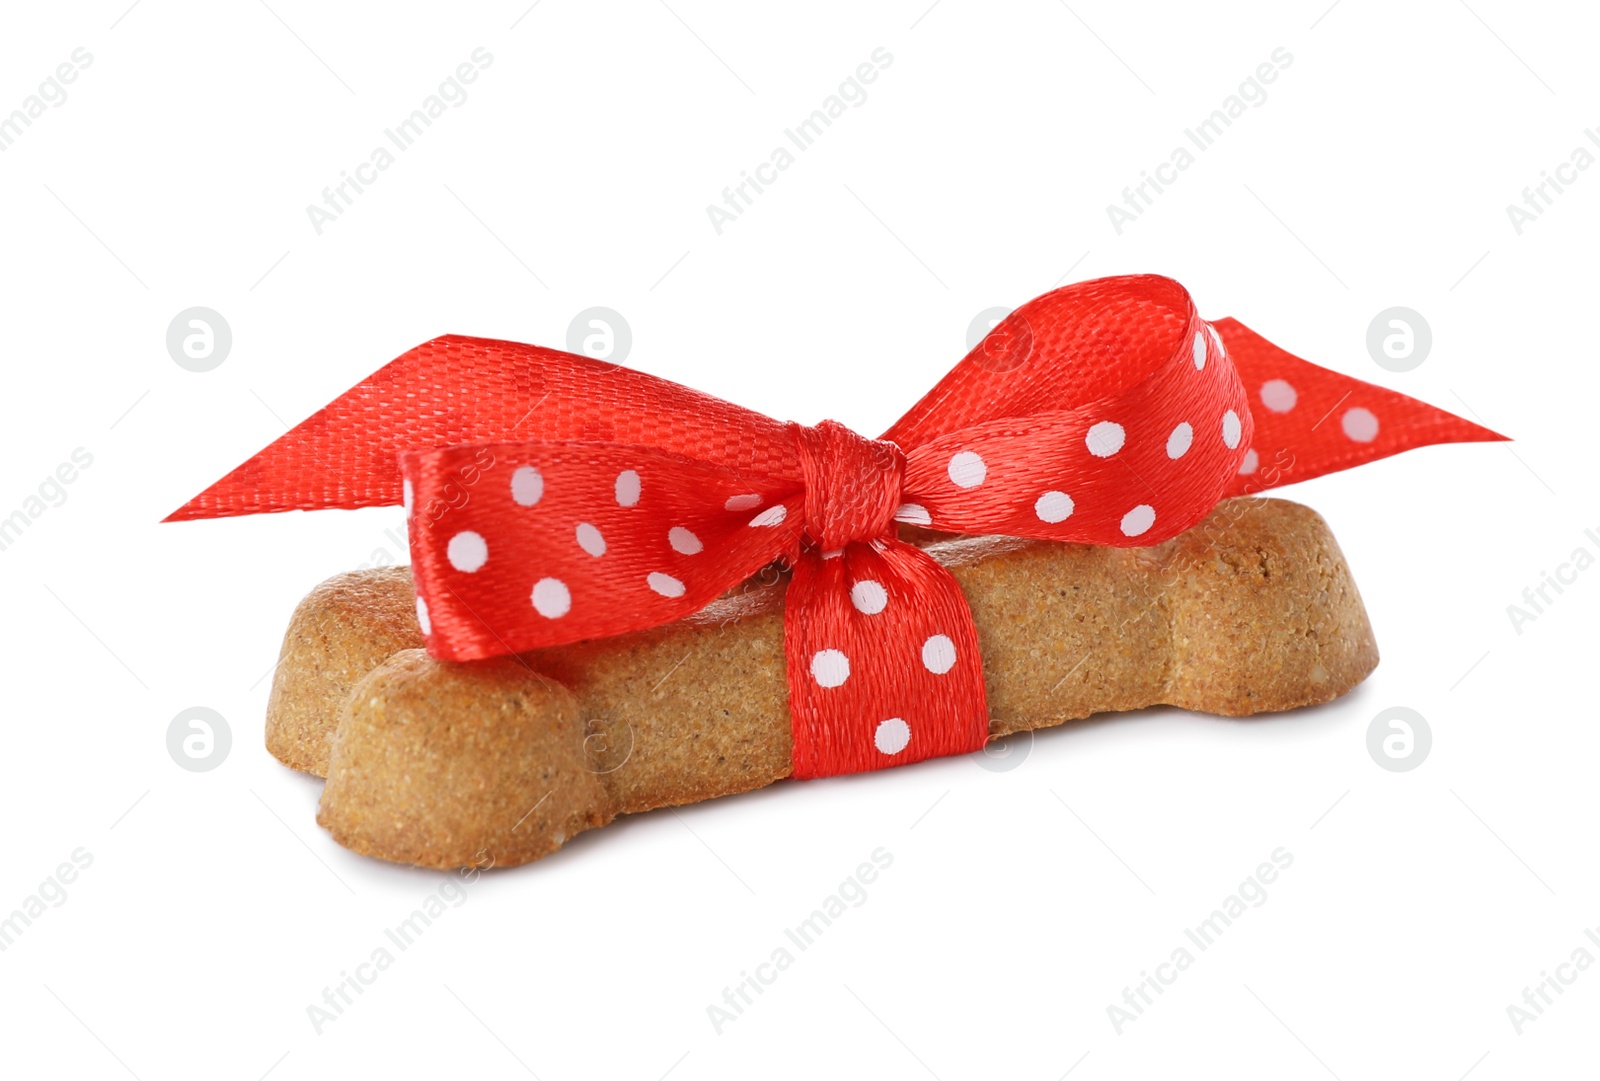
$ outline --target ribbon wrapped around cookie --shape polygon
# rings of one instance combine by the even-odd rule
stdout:
[[[868,439],[835,422],[787,424],[647,374],[547,348],[467,337],[443,336],[404,354],[300,424],[171,515],[176,520],[295,509],[406,505],[419,622],[431,654],[461,662],[642,630],[686,617],[776,560],[792,568],[784,615],[795,777],[812,777],[874,769],[982,748],[989,731],[983,667],[972,617],[952,575],[919,548],[897,538],[896,522],[948,531],[1119,546],[1155,545],[1199,523],[1221,499],[1335,471],[1422,445],[1504,437],[1409,397],[1311,365],[1229,319],[1204,322],[1183,287],[1161,276],[1125,276],[1063,287],[1018,307],[880,439]]]

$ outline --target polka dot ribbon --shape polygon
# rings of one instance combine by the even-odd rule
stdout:
[[[1010,315],[879,440],[867,439],[836,423],[790,425],[640,372],[540,347],[454,336],[440,337],[397,358],[175,512],[169,520],[294,509],[406,505],[419,621],[431,654],[461,662],[642,630],[689,616],[776,560],[792,568],[784,616],[795,777],[871,770],[981,748],[990,730],[978,636],[954,577],[919,548],[897,539],[896,522],[955,532],[1122,546],[1155,545],[1199,523],[1221,498],[1297,481],[1431,443],[1502,439],[1495,433],[1410,398],[1321,368],[1282,351],[1234,320],[1202,321],[1185,289],[1169,279],[1138,275],[1071,285],[1030,301]]]

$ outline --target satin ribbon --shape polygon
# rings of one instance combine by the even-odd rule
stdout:
[[[795,777],[865,771],[983,747],[989,731],[984,675],[972,618],[953,576],[919,548],[898,539],[896,525],[1117,546],[1155,545],[1199,523],[1222,498],[1304,479],[1431,443],[1504,438],[1411,398],[1323,369],[1282,351],[1234,320],[1202,321],[1185,289],[1167,278],[1136,275],[1059,288],[1016,309],[880,439],[868,439],[835,422],[790,425],[644,373],[532,345],[442,336],[397,358],[169,516],[174,520],[293,509],[406,505],[419,621],[431,654],[459,662],[643,630],[688,616],[777,559],[793,569],[784,613]]]

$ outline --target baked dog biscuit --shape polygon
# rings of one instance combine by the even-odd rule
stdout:
[[[268,713],[268,749],[288,765],[328,777],[318,819],[345,847],[383,859],[439,868],[521,864],[553,852],[577,833],[628,814],[746,791],[789,776],[791,740],[783,642],[783,581],[754,581],[686,620],[645,631],[487,661],[451,664],[423,652],[407,570],[393,568],[342,575],[318,587],[298,607],[286,636]],[[1150,548],[1119,548],[980,537],[938,540],[925,549],[953,572],[972,610],[984,662],[991,739],[1113,711],[1164,705],[1235,717],[1322,703],[1346,693],[1370,673],[1379,659],[1370,625],[1342,554],[1322,518],[1305,507],[1284,500],[1243,498],[1224,501],[1198,527]]]

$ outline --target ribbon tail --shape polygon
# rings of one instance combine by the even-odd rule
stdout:
[[[689,388],[617,365],[540,346],[446,334],[404,353],[319,410],[167,517],[171,521],[282,511],[396,505],[403,502],[400,452],[456,445],[539,440],[613,442],[650,447],[738,469],[767,474],[792,475],[796,466],[781,423]]]
[[[976,751],[986,745],[989,729],[984,672],[973,618],[959,586],[949,571],[921,550],[897,540],[848,543],[842,552],[824,557],[813,549],[799,555],[788,590],[785,612],[785,643],[793,738],[793,777],[803,779],[880,769],[939,756]]]
[[[1426,445],[1456,442],[1503,441],[1508,437],[1400,393],[1320,367],[1283,350],[1232,318],[1213,322],[1247,392],[1255,427],[1251,449],[1225,493],[1230,496],[1248,494],[1334,472]]]
[[[518,425],[545,392],[542,366],[553,350],[446,335],[419,346],[395,359],[293,428],[164,519],[175,521],[282,511],[396,505],[402,503],[402,479],[397,457],[402,450],[516,438]]]

